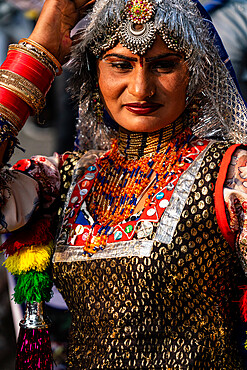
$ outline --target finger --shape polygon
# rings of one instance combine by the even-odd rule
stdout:
[[[79,9],[87,6],[87,4],[92,2],[93,1],[91,0],[72,0],[74,3],[76,8]],[[96,1],[94,0],[93,0],[94,3]]]
[[[90,0],[85,2],[85,0],[83,1],[75,1],[75,5],[78,12],[79,12],[81,18],[84,14],[85,16],[86,11],[87,11],[91,8],[92,8],[95,2],[95,0]]]

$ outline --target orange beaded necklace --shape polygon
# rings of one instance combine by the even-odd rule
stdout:
[[[140,199],[144,193],[147,193],[147,197],[144,207],[148,204],[153,195],[166,185],[170,180],[171,175],[178,173],[183,164],[182,159],[186,153],[188,148],[188,144],[191,138],[191,130],[188,128],[171,140],[171,136],[175,133],[167,128],[151,134],[125,134],[121,132],[118,140],[114,141],[111,149],[106,155],[99,159],[97,163],[99,171],[89,198],[89,207],[95,222],[92,228],[96,225],[100,225],[97,235],[93,237],[89,236],[84,249],[88,254],[95,253],[99,248],[103,249],[113,226],[118,224],[132,215]],[[136,143],[135,137],[142,142],[148,142],[148,145],[144,145],[142,149]],[[130,159],[126,152],[126,147],[131,158],[136,159]],[[124,148],[125,154],[121,151],[120,147]],[[121,144],[125,140],[125,146]],[[137,155],[137,153],[142,154],[142,156]]]

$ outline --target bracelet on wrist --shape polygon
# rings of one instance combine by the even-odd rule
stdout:
[[[20,131],[29,116],[30,116],[31,112],[31,108],[20,98],[17,95],[10,91],[0,86],[0,114],[2,114],[7,120],[11,122],[14,127],[16,128],[17,132]]]
[[[55,65],[48,60],[46,56],[41,54],[38,50],[31,45],[22,43],[24,44],[10,44],[9,47],[9,51],[13,50],[14,51],[21,52],[27,55],[36,59],[41,63],[42,63],[44,67],[49,68],[53,75],[56,76],[56,65]]]
[[[10,45],[7,57],[5,61],[0,68],[0,113],[8,121],[12,123],[12,134],[16,135],[23,126],[29,115],[39,114],[45,105],[45,96],[50,88],[55,76],[55,68],[58,68],[46,57],[41,58],[40,53],[28,50],[22,45]]]
[[[19,44],[14,44],[10,45],[7,57],[5,61],[0,68],[0,142],[9,142],[4,157],[4,163],[8,161],[13,152],[15,147],[18,143],[17,135],[30,115],[39,113],[45,107],[45,97],[54,79],[55,75],[61,74],[62,70],[61,64],[57,61],[55,57],[39,44],[29,39],[22,39]]]
[[[44,108],[45,104],[45,98],[41,91],[33,84],[26,79],[12,71],[4,70],[0,69],[0,86],[5,88],[10,91],[11,91],[19,97],[29,105],[36,114],[40,112]]]
[[[48,62],[49,63],[53,66],[55,66],[57,70],[56,75],[57,76],[61,75],[62,71],[62,67],[59,61],[46,49],[43,46],[36,42],[30,39],[26,38],[22,38],[18,43],[24,46],[29,50],[34,50],[35,53],[40,54],[38,55],[42,58],[46,58]]]
[[[0,116],[4,119],[9,122],[9,131],[14,134],[12,135],[17,135],[20,130],[22,126],[21,125],[20,118],[14,113],[9,109],[7,108],[2,104],[0,104]]]
[[[7,70],[13,72],[23,77],[27,80],[33,84],[45,95],[46,95],[50,88],[55,76],[49,68],[45,66],[38,60],[34,57],[26,54],[21,51],[13,50],[8,50],[7,58],[3,64],[2,63],[1,69]]]

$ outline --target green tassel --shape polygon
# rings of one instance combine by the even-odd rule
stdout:
[[[47,302],[51,299],[52,295],[52,286],[53,284],[49,274],[46,272],[39,272],[32,270],[27,273],[18,276],[18,280],[15,288],[14,299],[15,303],[21,304],[27,301],[32,303],[37,302],[45,301]]]

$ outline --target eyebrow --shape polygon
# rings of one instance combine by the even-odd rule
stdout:
[[[166,53],[158,55],[153,57],[147,58],[145,58],[145,61],[148,62],[154,61],[160,59],[166,58],[172,56],[178,57],[179,59],[183,59],[183,56],[182,55],[175,52],[169,52],[171,53]]]
[[[101,59],[104,59],[108,57],[116,57],[129,61],[136,61],[139,59],[132,57],[128,57],[124,55],[115,53],[110,53],[112,54],[107,54],[102,57]]]
[[[183,59],[183,57],[182,55],[175,52],[169,52],[171,53],[166,53],[160,54],[156,56],[148,58],[144,58],[146,62],[150,62],[164,58],[170,57],[171,56],[175,56],[179,58],[179,59]],[[131,61],[138,61],[138,59],[134,57],[128,57],[124,55],[116,53],[110,53],[112,54],[107,54],[102,57],[101,59],[105,59],[109,57],[115,57],[120,58],[124,60]]]

